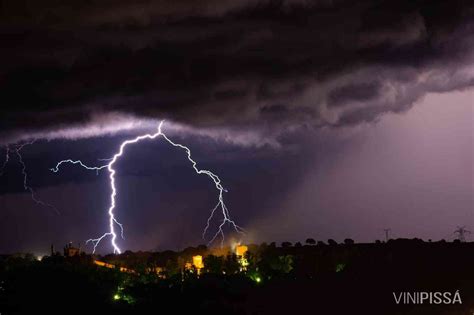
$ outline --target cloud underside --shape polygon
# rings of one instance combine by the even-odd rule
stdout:
[[[428,92],[444,92],[469,88],[474,84],[474,9],[467,1],[313,1],[245,1],[217,0],[179,2],[173,1],[73,1],[61,2],[47,1],[6,1],[0,14],[0,28],[2,35],[0,90],[0,136],[2,143],[33,134],[58,137],[91,136],[133,126],[134,122],[165,118],[197,128],[232,128],[271,134],[295,126],[348,126],[376,120],[382,113],[406,111],[417,100]],[[128,123],[122,117],[134,117]],[[120,119],[109,119],[117,114]]]

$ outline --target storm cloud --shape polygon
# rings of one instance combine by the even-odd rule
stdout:
[[[230,128],[269,135],[274,135],[294,126],[347,126],[377,120],[383,113],[407,111],[417,99],[429,92],[444,92],[468,88],[474,84],[474,5],[466,1],[247,1],[61,1],[2,1],[0,13],[0,31],[2,42],[0,76],[0,142],[9,142],[32,135],[42,137],[87,137],[128,128],[136,122],[165,118],[187,126],[199,128]]]

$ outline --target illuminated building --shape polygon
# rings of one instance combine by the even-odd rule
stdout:
[[[246,271],[249,264],[246,258],[245,259],[245,254],[246,254],[248,250],[248,246],[244,245],[237,245],[235,249],[235,253],[237,257],[238,261],[240,265],[240,271]]]
[[[198,269],[202,269],[204,267],[203,262],[203,257],[200,255],[195,255],[197,256],[193,256],[193,266]]]
[[[192,263],[190,262],[186,262],[184,268],[186,270],[192,272],[196,269],[198,275],[199,275],[202,268],[204,268],[203,259],[204,258],[200,255],[197,255],[192,257]]]
[[[239,245],[235,247],[237,248],[236,249],[235,252],[237,256],[239,256],[243,257],[248,250],[248,247],[245,245]]]
[[[94,260],[93,263],[99,266],[105,267],[107,268],[114,269],[115,267],[115,265],[100,261],[96,260]]]
[[[193,256],[193,266],[196,268],[198,276],[200,273],[200,271],[203,267],[204,269],[203,258],[201,255],[195,255],[197,256]]]
[[[107,268],[111,269],[115,269],[117,267],[113,264],[112,264],[96,260],[95,260],[92,262],[96,265]],[[136,272],[135,270],[124,267],[120,267],[119,270],[122,272],[130,273],[132,274],[136,274]]]
[[[156,267],[154,268],[147,268],[146,272],[151,273],[155,273],[161,278],[165,278],[164,274],[163,276],[164,268],[162,267]],[[111,269],[115,269],[117,267],[113,264],[97,260],[95,260],[92,262],[96,265],[107,268]],[[138,274],[134,269],[123,267],[119,267],[119,271],[127,273],[132,274]]]

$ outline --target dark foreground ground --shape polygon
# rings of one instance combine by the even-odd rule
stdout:
[[[206,267],[199,278],[192,272],[182,272],[179,265],[187,256],[198,253],[210,255],[204,247],[188,249],[180,253],[126,253],[120,256],[109,256],[100,258],[136,268],[138,274],[130,274],[93,265],[91,256],[67,258],[60,256],[44,258],[41,262],[29,257],[4,256],[0,263],[0,311],[1,315],[18,314],[153,314],[168,312],[175,314],[384,314],[474,314],[474,243],[423,242],[419,240],[398,240],[377,244],[327,244],[277,247],[270,245],[250,247],[249,266],[246,272],[238,272],[238,265],[232,263],[232,255],[220,260],[214,256],[205,256]],[[439,304],[426,300],[421,304],[396,304],[393,294],[402,292],[449,292],[452,298],[449,302],[445,299]],[[164,279],[143,271],[153,264],[163,264],[167,266]],[[453,295],[457,291],[461,300],[454,302]]]

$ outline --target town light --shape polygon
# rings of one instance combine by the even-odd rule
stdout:
[[[203,257],[201,255],[197,255],[192,257],[193,261],[193,264],[196,269],[198,269],[198,270],[203,268],[204,266],[203,261]]]

